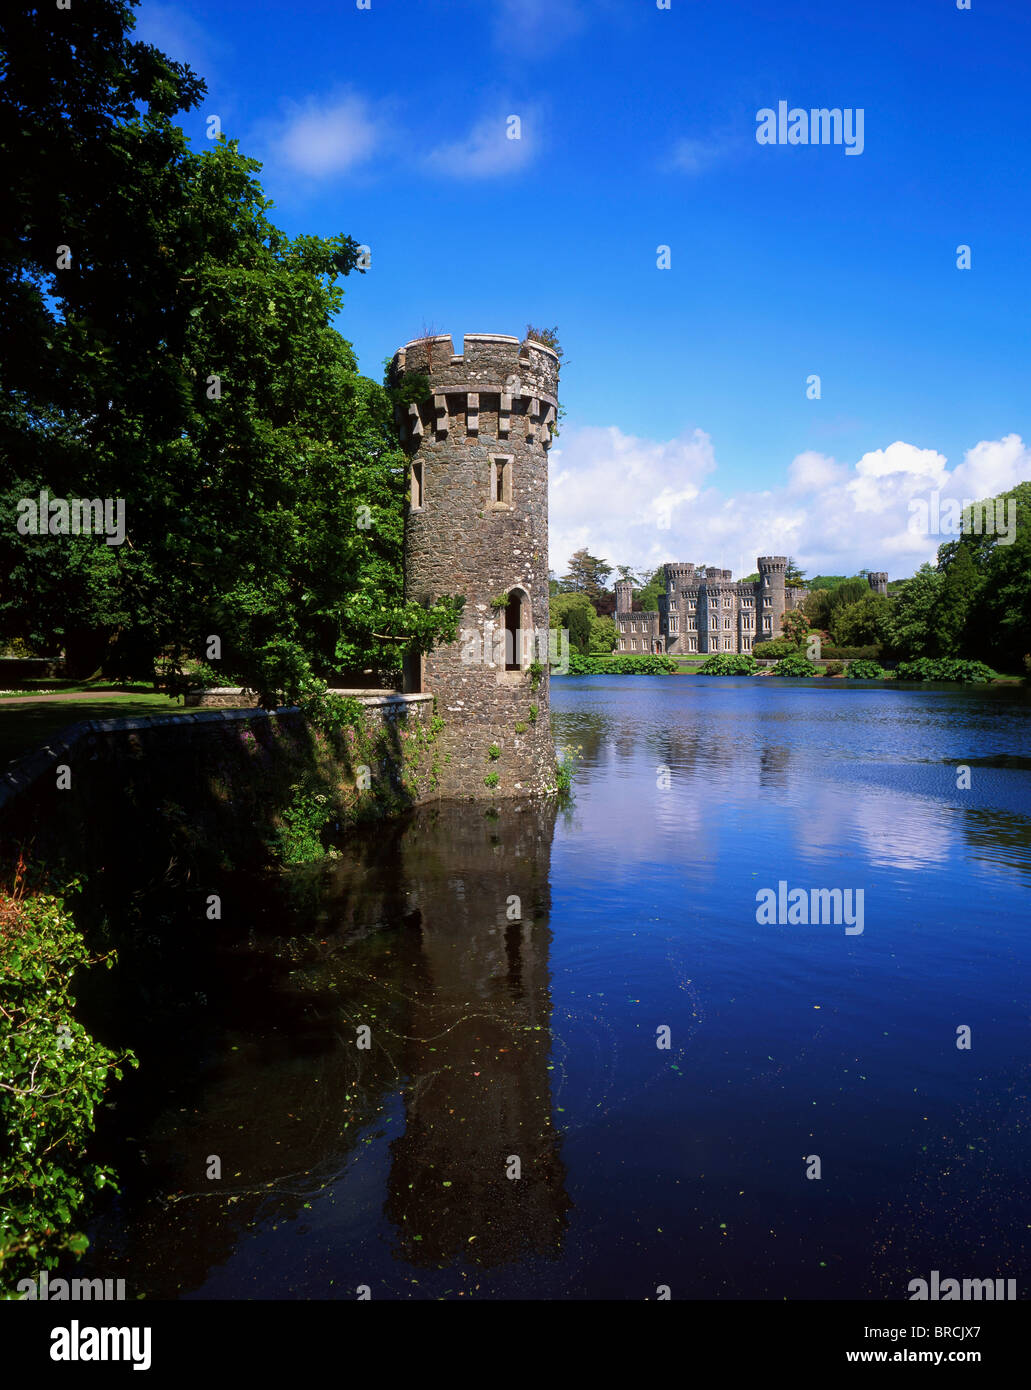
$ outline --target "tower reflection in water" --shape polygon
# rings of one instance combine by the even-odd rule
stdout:
[[[395,1227],[398,1255],[416,1265],[436,1265],[459,1258],[490,1265],[529,1254],[545,1255],[559,1251],[570,1204],[553,1120],[549,1065],[551,1012],[548,967],[549,870],[555,808],[521,809],[501,805],[493,813],[454,805],[418,816],[401,839],[399,869],[411,911],[408,962],[412,966],[410,1023],[399,1060],[404,1077],[405,1130],[393,1145],[386,1214]]]

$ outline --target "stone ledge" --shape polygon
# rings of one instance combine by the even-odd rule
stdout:
[[[85,740],[87,744],[106,734],[209,724],[243,723],[283,715],[302,715],[299,706],[290,705],[268,710],[255,706],[247,708],[192,708],[173,713],[134,717],[79,721],[64,727],[43,744],[13,761],[0,776],[0,809],[63,760],[71,756]],[[396,691],[370,691],[367,687],[355,690],[333,689],[329,693],[358,699],[365,707],[382,709],[384,718],[395,712],[431,705],[434,697],[429,693],[404,693]],[[237,699],[243,692],[238,688],[222,688],[198,693]]]

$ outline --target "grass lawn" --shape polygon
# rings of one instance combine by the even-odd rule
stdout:
[[[51,736],[70,724],[89,719],[113,719],[183,712],[183,703],[165,696],[151,693],[115,695],[99,700],[84,694],[81,699],[25,703],[12,699],[0,700],[0,767],[46,742]]]
[[[18,699],[32,694],[51,693],[81,693],[85,694],[98,693],[154,694],[153,682],[129,682],[117,684],[98,682],[87,684],[63,678],[33,679],[20,682],[16,690],[0,690],[0,699]]]

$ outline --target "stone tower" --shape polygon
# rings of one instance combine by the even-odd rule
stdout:
[[[555,786],[555,762],[549,715],[548,454],[557,408],[558,355],[543,343],[495,334],[468,334],[462,355],[455,355],[449,334],[411,341],[398,351],[390,367],[392,384],[423,386],[416,400],[398,412],[401,437],[410,459],[410,493],[406,509],[404,551],[406,598],[423,603],[446,594],[466,596],[457,642],[434,649],[406,673],[406,689],[432,693],[445,724],[438,770],[441,797],[517,796],[543,792]]]
[[[632,611],[633,587],[632,581],[626,580],[620,580],[615,583],[614,587],[616,602],[616,613],[622,613]]]
[[[868,575],[868,581],[871,589],[875,594],[887,596],[887,587],[888,577],[887,572],[870,572]]]
[[[786,607],[785,581],[786,577],[787,556],[768,556],[757,558],[759,581],[756,593],[756,642],[779,638],[781,634],[781,623]],[[767,617],[771,619],[770,624],[766,622]]]

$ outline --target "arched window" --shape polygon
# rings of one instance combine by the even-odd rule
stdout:
[[[532,642],[532,615],[529,597],[523,588],[513,588],[509,593],[509,600],[505,610],[505,671],[518,671],[528,666],[531,659],[527,652]]]

